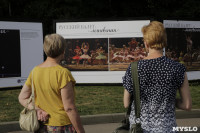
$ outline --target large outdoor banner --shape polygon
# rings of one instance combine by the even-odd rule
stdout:
[[[0,88],[10,87],[21,86],[24,84],[28,76],[30,71],[34,66],[43,62],[43,34],[42,23],[30,22],[16,22],[4,21],[0,21]]]
[[[186,21],[168,20],[164,20],[164,22],[163,22],[166,29],[167,35],[167,41],[168,45],[165,50],[165,52],[166,56],[183,64],[186,66],[188,72],[187,72],[189,76],[189,79],[200,79],[200,33],[200,21]]]
[[[78,83],[122,83],[122,77],[131,62],[139,60],[145,58],[146,54],[142,38],[141,28],[145,25],[149,24],[150,20],[135,20],[133,21],[111,21],[89,22],[56,22],[56,33],[60,34],[66,39],[68,46],[66,51],[65,60],[62,61],[63,66],[71,70],[76,79]]]

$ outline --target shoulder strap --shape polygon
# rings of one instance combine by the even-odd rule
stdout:
[[[31,78],[32,85],[31,86],[32,90],[31,95],[28,100],[26,106],[27,109],[28,107],[28,106],[32,101],[33,106],[34,104],[33,109],[35,109],[35,96],[34,91],[33,78],[33,72],[34,68],[32,71],[32,80]]]
[[[31,86],[32,89],[31,99],[32,98],[33,109],[35,109],[35,96],[34,91],[33,78],[33,73],[34,69],[33,68],[32,75],[32,88]]]
[[[134,101],[135,107],[135,113],[137,118],[141,117],[140,116],[140,92],[139,87],[138,72],[138,68],[137,70],[138,66],[138,62],[136,61],[137,62],[132,62],[131,65],[131,69],[133,84],[134,89],[133,90]]]

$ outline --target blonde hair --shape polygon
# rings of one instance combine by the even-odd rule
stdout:
[[[150,48],[158,50],[162,49],[167,46],[167,37],[165,29],[162,23],[157,21],[152,21],[150,24],[143,27],[142,30],[144,41],[148,44]]]
[[[56,34],[48,34],[50,35],[46,35],[44,39],[44,46],[43,46],[45,54],[49,57],[55,58],[59,56],[64,53],[66,46],[66,42],[64,38],[60,35]]]

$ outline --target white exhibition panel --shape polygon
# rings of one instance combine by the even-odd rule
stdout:
[[[178,20],[180,21],[174,20],[164,20],[163,23],[165,28],[190,28],[190,30],[195,30],[195,28],[200,28],[200,21],[186,21]],[[195,80],[200,79],[200,71],[190,71],[188,72],[187,73],[188,79],[191,80]],[[199,29],[198,30],[199,32]]]
[[[142,37],[141,28],[145,25],[149,24],[150,20],[135,20],[133,21],[112,21],[92,22],[56,22],[56,33],[60,34],[61,35],[65,38],[67,39],[78,38],[108,38],[115,37],[113,38],[122,37],[120,38],[127,37]]]
[[[20,86],[24,84],[32,68],[37,64],[39,64],[43,62],[43,32],[42,23],[32,22],[16,22],[4,21],[0,21],[0,29],[16,29],[20,31],[20,38],[21,64],[21,77],[14,77],[0,78],[0,88],[7,87],[9,87]]]
[[[29,73],[34,66],[43,62],[43,36],[42,23],[28,22],[20,22],[0,21],[0,29],[11,29],[11,30],[15,29],[20,31],[20,35],[21,67],[21,77],[16,77],[0,78],[0,88],[8,87],[21,86],[25,83]],[[63,35],[65,39],[76,38],[109,38],[138,37],[142,37],[141,28],[146,25],[151,21],[148,20],[136,20],[132,21],[113,21],[91,22],[56,22],[56,33]],[[72,73],[78,84],[79,83],[122,83],[122,78],[126,71],[72,71]],[[200,28],[200,21],[184,21],[168,20],[164,20],[164,24],[165,28]],[[195,80],[200,79],[200,71],[191,71],[187,73],[189,80]]]
[[[200,78],[200,71],[190,71],[192,72],[187,72],[188,80],[199,80]]]
[[[164,20],[163,23],[165,28],[200,28],[200,21],[189,21],[177,20],[179,21],[175,20]]]
[[[71,72],[78,84],[79,83],[88,83],[89,80],[91,84],[92,83],[122,83],[122,78],[125,74],[125,71],[107,71],[109,72],[105,71],[101,71],[103,72],[97,71],[99,72]],[[192,72],[187,72],[188,80],[199,80],[200,78],[200,71],[190,71]]]
[[[86,38],[117,38],[136,37],[142,37],[142,34],[141,29],[144,25],[148,25],[150,22],[150,20],[134,20],[132,21],[113,21],[83,22],[56,22],[56,33],[62,35],[65,39]],[[122,83],[122,77],[124,76],[125,72],[126,71],[72,71],[72,74],[77,82],[78,83]]]
[[[72,72],[72,74],[77,82],[78,83],[89,83],[87,82],[94,83],[122,83],[122,78],[125,74],[125,71],[116,71],[118,72],[114,71],[95,71],[93,72]]]

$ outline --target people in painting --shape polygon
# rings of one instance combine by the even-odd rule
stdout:
[[[95,50],[91,50],[90,52],[91,54],[90,63],[93,67],[94,63],[94,62],[96,58],[97,54]]]
[[[189,53],[185,53],[184,56],[184,61],[186,65],[192,65],[192,55]]]
[[[197,61],[197,57],[199,55],[195,52],[194,51],[192,55],[191,52],[186,52],[185,54],[182,50],[178,55],[177,53],[174,49],[170,50],[169,48],[166,52],[166,57],[167,57],[173,60],[182,63],[180,64],[188,65],[186,66],[192,65],[193,60],[194,61]]]
[[[171,58],[172,54],[171,50],[169,49],[168,49],[165,54],[167,56],[165,57]]]
[[[120,51],[123,63],[124,62],[126,62],[130,59],[127,57],[129,53],[129,49],[127,48],[125,44],[124,43],[122,50]]]
[[[89,61],[87,60],[91,58],[88,54],[89,47],[89,43],[87,43],[83,42],[82,45],[81,50],[82,48],[83,53],[84,54],[79,57],[83,59],[83,65],[86,66],[86,63]]]
[[[180,55],[178,59],[181,64],[184,64],[183,57],[183,52],[181,50]]]
[[[124,106],[127,108],[131,103],[131,111],[129,119],[130,121],[130,125],[140,122],[144,133],[173,133],[173,127],[176,127],[175,108],[176,107],[180,109],[187,110],[191,110],[191,100],[190,91],[187,78],[186,69],[184,65],[180,63],[170,59],[163,55],[163,48],[166,47],[167,42],[166,33],[163,24],[157,21],[153,21],[142,28],[143,37],[145,46],[148,52],[148,56],[143,59],[138,61],[138,72],[140,89],[141,111],[140,118],[136,120],[135,116],[134,101],[129,101],[134,89],[133,85],[131,73],[131,66],[129,66],[123,78],[124,94]],[[180,95],[180,99],[176,99],[176,95],[177,89]]]
[[[80,133],[85,133],[83,126],[82,126],[79,114],[75,105],[75,93],[74,91],[75,81],[69,70],[59,65],[60,62],[63,58],[65,53],[66,43],[63,37],[57,34],[51,34],[45,36],[44,43],[44,51],[47,56],[47,58],[43,63],[36,66],[30,73],[27,80],[24,85],[19,95],[19,102],[25,107],[30,96],[32,92],[32,82],[33,82],[35,94],[35,105],[31,103],[28,105],[28,109],[32,109],[33,105],[37,110],[37,116],[41,123],[39,130],[35,133],[45,133],[52,132],[57,131],[55,132]]]
[[[138,45],[131,50],[131,47],[127,47],[126,45],[128,44],[123,44],[122,48],[116,48],[114,44],[109,48],[110,53],[110,57],[109,55],[110,61],[112,63],[116,62],[119,63],[128,63],[132,61],[138,61],[136,60],[142,59],[147,56],[146,55],[145,49],[143,45],[143,44]],[[139,44],[139,42],[136,43]]]
[[[105,51],[102,46],[101,48],[100,46],[100,48],[96,50],[96,53],[99,55],[95,58],[98,60],[99,60],[99,65],[103,65],[105,60],[108,58],[105,56]]]
[[[76,65],[78,66],[81,59],[83,59],[79,56],[83,53],[82,52],[79,46],[76,46],[75,50],[74,48],[74,51],[76,55],[73,57],[71,58],[75,60],[76,60]]]
[[[187,52],[190,53],[191,53],[193,44],[191,37],[191,35],[186,35],[187,48]]]
[[[130,50],[134,50],[133,49],[135,50],[138,45],[138,43],[135,38],[132,38],[130,42],[128,42]]]

